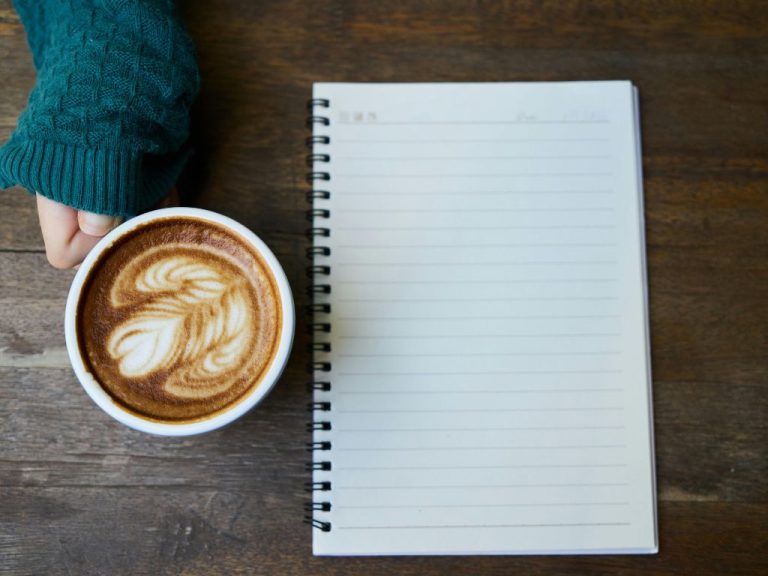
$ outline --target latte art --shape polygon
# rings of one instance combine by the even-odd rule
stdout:
[[[143,297],[144,301],[132,315],[112,331],[107,342],[107,351],[117,363],[120,374],[128,378],[147,377],[179,365],[163,385],[165,391],[180,397],[199,398],[216,394],[228,388],[233,383],[226,375],[242,365],[248,354],[248,344],[253,341],[255,319],[248,303],[248,288],[245,280],[222,267],[214,268],[211,264],[189,256],[176,256],[180,247],[171,245],[149,251],[120,272],[110,294],[110,301],[115,308],[128,305]]]
[[[258,385],[275,357],[282,329],[281,305],[274,277],[256,250],[223,226],[190,217],[179,217],[149,223],[124,236],[93,266],[85,283],[78,311],[77,327],[84,363],[104,390],[125,408],[143,417],[170,422],[186,422],[205,418],[230,407]]]

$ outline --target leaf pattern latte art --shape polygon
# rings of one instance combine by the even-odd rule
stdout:
[[[203,398],[217,394],[229,388],[238,376],[237,371],[247,360],[247,355],[256,337],[247,281],[228,267],[219,263],[202,251],[199,259],[190,254],[178,255],[164,247],[135,260],[119,273],[110,293],[111,304],[116,308],[131,305],[135,308],[124,321],[116,326],[108,337],[107,352],[116,363],[121,376],[132,379],[147,379],[159,373],[169,371],[163,387],[166,392],[182,398]]]

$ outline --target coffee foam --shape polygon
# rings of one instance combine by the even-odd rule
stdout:
[[[274,279],[260,257],[244,241],[218,225],[190,218],[177,217],[143,226],[110,249],[89,275],[78,330],[87,360],[101,385],[119,402],[138,414],[152,419],[182,421],[210,416],[233,403],[254,387],[274,356],[281,329],[279,299]]]

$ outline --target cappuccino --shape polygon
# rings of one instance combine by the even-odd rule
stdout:
[[[110,397],[126,410],[144,419],[170,423],[185,423],[206,419],[230,409],[259,385],[277,354],[283,328],[280,295],[274,275],[256,249],[234,232],[214,222],[189,216],[172,216],[147,222],[122,236],[100,254],[86,275],[77,308],[75,327],[83,365]]]

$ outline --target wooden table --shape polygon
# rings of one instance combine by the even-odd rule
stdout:
[[[761,1],[543,1],[497,2],[477,0],[405,2],[298,0],[188,2],[181,9],[198,47],[204,87],[193,117],[198,155],[180,186],[193,204],[234,216],[269,242],[286,268],[301,307],[305,302],[304,115],[312,81],[453,81],[633,79],[641,96],[654,381],[654,400],[661,551],[656,557],[312,558],[310,527],[302,523],[305,473],[306,336],[301,322],[288,372],[265,404],[231,427],[194,439],[161,439],[129,430],[102,414],[82,391],[66,361],[62,323],[64,302],[72,275],[47,266],[32,198],[19,189],[0,193],[0,574],[145,575],[188,574],[364,574],[368,575],[635,574],[768,574],[768,162],[768,11]],[[0,141],[8,138],[35,76],[22,27],[8,0],[0,0]]]

